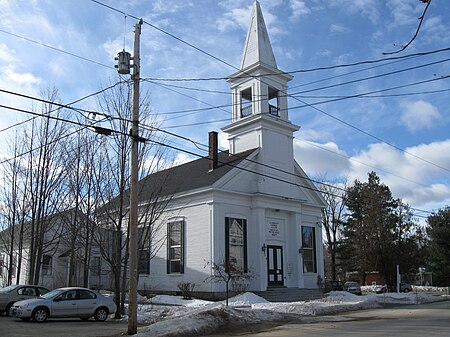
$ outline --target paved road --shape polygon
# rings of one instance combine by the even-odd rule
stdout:
[[[109,319],[104,322],[97,322],[92,318],[86,322],[79,319],[50,319],[46,322],[41,324],[33,322],[24,322],[16,318],[7,317],[3,314],[0,318],[0,336],[3,337],[74,337],[95,337],[118,336],[122,333],[127,332],[127,323]]]
[[[346,337],[359,336],[370,337],[374,336],[393,337],[419,337],[450,336],[450,301],[427,304],[395,307],[380,309],[366,310],[348,313],[337,316],[328,316],[318,317],[299,322],[293,322],[279,326],[274,326],[268,327],[263,331],[250,333],[242,332],[227,333],[226,335],[210,335],[215,337],[222,336],[282,337],[286,336],[317,337]]]

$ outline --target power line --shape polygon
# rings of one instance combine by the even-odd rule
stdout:
[[[58,48],[42,43],[26,37],[0,29],[0,32],[19,38],[24,40],[38,45],[44,47],[63,53],[82,60],[111,69],[115,69],[109,65],[104,64],[87,58],[70,52],[68,52],[60,48]]]
[[[402,69],[386,73],[376,75],[368,77],[361,78],[345,82],[335,84],[317,88],[300,91],[293,93],[291,93],[291,95],[295,95],[299,94],[312,92],[320,90],[328,89],[338,87],[349,84],[351,84],[363,81],[370,80],[383,77],[401,73],[404,72],[418,69],[450,61],[450,57],[442,60],[436,61],[421,65]]]
[[[224,61],[216,57],[215,56],[204,51],[187,42],[180,39],[175,36],[156,27],[148,23],[146,23],[154,28],[159,30],[180,41],[181,42],[182,42],[197,50],[202,52],[209,56],[214,58],[219,61],[228,65],[230,66],[232,65],[228,64]],[[94,2],[104,5],[98,1],[91,0]],[[112,9],[112,7],[110,6],[106,6],[108,7]],[[124,14],[126,13],[122,12],[120,13],[124,13]],[[234,68],[238,70],[240,69]]]
[[[83,109],[71,107],[69,106],[78,103],[89,98],[100,94],[115,87],[120,84],[128,82],[129,81],[119,81],[114,84],[93,93],[84,96],[70,103],[66,104],[62,104],[40,98],[3,89],[0,89],[0,92],[3,92],[12,95],[37,101],[44,103],[54,105],[59,107],[48,111],[49,114],[64,108],[70,109],[80,113],[84,112],[96,114],[100,114],[100,113]],[[11,129],[11,128],[19,126],[35,119],[37,116],[31,118],[17,123],[1,130],[0,129],[0,133],[7,130]],[[112,118],[104,114],[101,114],[108,118]]]
[[[288,74],[305,73],[342,68],[352,67],[366,64],[370,64],[396,60],[400,60],[422,56],[430,55],[443,52],[450,51],[450,46],[445,48],[439,49],[426,52],[420,52],[396,57],[380,58],[382,59],[360,61],[352,63],[345,64],[341,64],[305,69],[283,72],[278,72],[267,74],[261,74],[260,77],[270,76],[278,74]],[[169,82],[188,82],[211,81],[220,81],[227,80],[229,77],[200,77],[196,78],[192,77],[188,78],[168,78],[148,77],[148,80],[156,81]],[[252,78],[252,75],[240,75],[242,76],[237,76],[237,78]],[[351,72],[350,74],[371,69],[371,68]],[[312,83],[302,84],[301,86],[312,84],[316,82],[310,82]],[[321,81],[336,78],[332,77],[330,78],[320,80]],[[344,75],[340,75],[335,77],[346,76]],[[235,69],[240,70],[234,67],[232,67]],[[295,86],[291,88],[295,88]]]
[[[74,121],[62,118],[34,112],[8,106],[0,105],[0,107],[37,116],[70,123],[76,125],[81,126],[82,128],[52,141],[52,143],[68,137],[86,128],[96,127],[93,125],[89,125]],[[321,193],[324,193],[336,197],[342,198],[342,195],[338,195],[328,192],[320,190],[313,185],[311,186],[300,184],[284,179],[272,176],[271,175],[236,166],[229,163],[222,162],[222,164],[230,165],[239,169],[275,180]],[[304,179],[313,183],[335,188],[342,191],[346,191],[344,189],[322,182],[312,179],[306,176],[302,176],[265,164],[246,158],[239,156],[239,154],[232,154],[236,157],[276,171],[288,174],[300,179]],[[168,144],[154,140],[141,138],[141,140],[150,142],[179,151],[202,158],[205,156]],[[199,150],[206,151],[201,149],[198,145],[199,144],[206,148],[208,146],[193,141],[188,138],[162,130],[143,125],[151,130],[155,130],[164,132],[188,141],[195,145]],[[0,164],[7,162],[44,147],[40,145],[40,147],[32,149],[21,154],[17,154],[12,158],[1,161]],[[114,133],[130,136],[128,133],[111,129],[104,129]],[[125,121],[129,121],[126,119],[120,118],[115,118]],[[427,211],[419,210],[422,212],[429,212]],[[411,207],[409,208],[413,209],[415,208]]]
[[[392,97],[429,94],[450,91],[450,89],[445,89],[429,91],[423,91],[417,92],[386,95],[372,95],[374,94],[389,91],[410,87],[441,80],[448,78],[448,75],[427,80],[420,81],[392,87],[350,95],[330,96],[319,96],[297,95],[294,97],[301,98],[329,98],[329,100],[289,107],[289,110],[292,110],[317,105],[354,98],[369,98]],[[216,109],[228,108],[234,106],[230,103],[225,104],[202,108],[189,109],[165,112],[158,112],[158,115],[185,114],[198,113]],[[284,95],[281,97],[293,97],[290,95]],[[257,102],[260,100],[255,100],[253,101]]]
[[[298,98],[299,96],[295,95],[289,96],[303,103],[303,105],[290,107],[289,109],[292,110],[307,107],[313,107],[317,105],[339,101],[354,98],[366,97],[368,95],[394,90],[400,89],[408,87],[413,86],[424,84],[432,82],[446,79],[450,77],[449,75],[426,80],[420,81],[394,87],[366,92],[353,95],[343,96],[323,101],[316,102],[312,103],[308,103],[304,102]],[[375,136],[369,135],[373,138]]]
[[[314,99],[325,98],[329,99],[340,98],[381,98],[398,97],[413,96],[429,94],[440,93],[450,91],[450,89],[440,89],[438,90],[420,91],[400,93],[398,94],[374,95],[370,94],[365,94],[362,96],[358,95],[357,97],[352,96],[338,95],[297,95],[297,97],[307,99]],[[388,90],[394,90],[392,88]]]

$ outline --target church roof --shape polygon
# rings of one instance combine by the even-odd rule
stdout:
[[[146,191],[147,187],[152,188],[156,183],[165,182],[160,191],[161,195],[170,195],[213,185],[217,181],[234,168],[241,162],[247,158],[254,150],[254,149],[234,155],[230,155],[228,151],[219,152],[218,157],[218,167],[209,172],[209,159],[205,157],[152,174],[143,179],[140,183],[143,189],[141,195],[145,200]]]
[[[274,56],[269,37],[264,20],[259,2],[255,1],[253,5],[245,46],[241,66],[241,70],[242,70],[257,63],[263,63],[277,69],[276,61]]]
[[[178,193],[190,191],[202,188],[210,187],[248,157],[256,149],[252,149],[235,155],[230,155],[228,151],[223,151],[218,153],[218,166],[213,170],[209,171],[209,158],[205,157],[192,161],[164,170],[156,172],[145,177],[139,183],[139,193],[138,197],[139,203],[156,200],[163,197],[170,197]],[[99,211],[116,208],[119,201],[119,195],[98,210]],[[125,205],[129,205],[129,189],[124,194],[124,201]]]

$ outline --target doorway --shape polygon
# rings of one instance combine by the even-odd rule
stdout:
[[[267,248],[268,256],[267,260],[268,276],[268,286],[284,286],[283,258],[283,253],[282,246],[276,246],[268,245]]]

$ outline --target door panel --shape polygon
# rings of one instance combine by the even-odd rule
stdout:
[[[267,260],[268,262],[267,266],[268,270],[268,286],[283,286],[284,284],[283,258],[282,247],[280,246],[267,246],[268,258]]]
[[[51,316],[56,317],[77,317],[77,290],[70,290],[63,293],[56,298],[52,303],[52,309]]]

